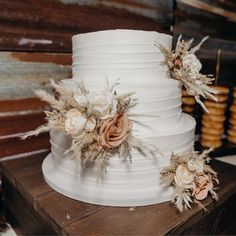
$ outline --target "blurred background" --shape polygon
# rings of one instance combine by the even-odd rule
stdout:
[[[181,34],[187,39],[194,37],[197,44],[204,36],[209,35],[210,39],[204,44],[198,54],[203,66],[203,72],[209,74],[217,74],[217,84],[226,86],[230,88],[227,98],[227,107],[224,112],[226,117],[230,117],[230,106],[233,102],[233,88],[236,84],[235,80],[236,68],[236,2],[232,0],[39,0],[35,1],[25,0],[0,0],[0,126],[0,155],[2,159],[19,157],[28,154],[44,152],[48,151],[50,147],[47,133],[23,142],[16,136],[36,127],[45,121],[43,111],[46,105],[34,97],[33,89],[47,87],[50,79],[58,80],[71,77],[71,37],[75,34],[93,31],[117,28],[151,30],[172,34],[175,40]],[[201,131],[201,124],[202,110],[188,97],[184,109],[197,118],[198,124],[196,132],[198,135]],[[230,152],[236,152],[235,145],[228,145],[229,141],[224,141],[223,150],[231,150]],[[223,135],[220,134],[223,139],[227,136],[228,119],[225,119]]]

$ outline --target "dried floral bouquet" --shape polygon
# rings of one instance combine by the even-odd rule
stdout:
[[[175,50],[172,51],[166,48],[159,44],[155,44],[161,51],[164,55],[165,59],[164,63],[168,66],[170,72],[170,76],[174,79],[181,81],[190,95],[194,96],[196,101],[201,105],[206,112],[208,112],[207,108],[201,100],[200,96],[204,97],[205,99],[209,97],[217,102],[217,98],[213,95],[218,93],[217,91],[207,86],[211,84],[215,80],[214,76],[201,74],[200,72],[202,65],[197,57],[196,58],[195,52],[199,50],[204,41],[206,41],[208,37],[205,37],[199,44],[192,48],[193,39],[186,41],[182,40],[182,36],[179,36],[176,46]]]
[[[122,157],[131,161],[132,157],[132,148],[137,149],[141,154],[146,155],[150,153],[153,157],[158,150],[154,145],[144,144],[140,139],[132,135],[132,128],[135,121],[132,117],[139,116],[139,114],[129,114],[128,110],[138,104],[137,100],[133,98],[134,93],[130,93],[118,95],[114,88],[118,85],[118,80],[110,86],[107,79],[107,85],[104,90],[97,93],[88,91],[82,82],[74,81],[74,87],[66,86],[62,83],[58,84],[52,81],[51,82],[57,96],[41,90],[36,91],[37,96],[51,105],[52,111],[45,111],[46,114],[47,124],[39,127],[35,130],[29,132],[21,138],[26,139],[28,136],[37,135],[42,132],[46,132],[52,129],[58,129],[63,131],[72,137],[72,144],[69,150],[66,151],[65,154],[71,152],[78,161],[84,165],[88,162],[96,164],[99,171],[106,168],[110,157],[116,152]]]
[[[165,185],[170,185],[174,186],[175,192],[172,201],[181,213],[184,209],[191,208],[191,203],[196,203],[205,209],[203,205],[199,202],[207,197],[209,193],[214,200],[217,200],[217,195],[214,188],[213,183],[219,183],[217,176],[217,174],[207,163],[209,159],[208,155],[211,149],[202,152],[201,154],[195,151],[192,151],[180,156],[173,153],[172,154],[169,166],[168,166],[162,170],[161,175],[162,180]]]

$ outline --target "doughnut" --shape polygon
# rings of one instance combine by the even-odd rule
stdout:
[[[192,97],[182,97],[182,103],[185,105],[195,105],[196,102],[194,98]]]
[[[182,96],[185,97],[192,97],[192,95],[188,94],[186,89],[182,89]]]
[[[231,118],[230,117],[229,122],[231,125],[236,125],[236,120]]]
[[[231,130],[236,131],[236,125],[230,125],[229,130]]]
[[[205,134],[209,134],[212,135],[210,134],[215,135],[222,135],[224,133],[224,129],[223,128],[217,129],[213,128],[209,128],[202,126],[201,131],[201,132]]]
[[[219,122],[224,122],[226,118],[224,115],[215,116],[210,114],[208,114],[204,113],[202,118],[207,121],[209,121],[216,122],[214,121]]]
[[[236,137],[234,136],[229,136],[231,135],[227,136],[227,140],[232,143],[236,144]]]
[[[219,129],[224,128],[224,123],[222,122],[214,122],[210,121],[202,120],[202,125],[208,128],[214,128]]]
[[[230,136],[236,137],[236,130],[231,129],[233,130],[229,129],[227,132],[229,135]]]
[[[205,147],[212,148],[210,147],[217,148],[219,147],[222,146],[222,144],[223,144],[221,140],[212,141],[201,139],[200,142],[201,145]]]
[[[209,114],[214,115],[224,115],[225,111],[225,109],[219,108],[215,108],[209,107],[207,108],[209,112]]]
[[[194,106],[185,106],[185,104],[182,108],[183,112],[188,113],[192,113],[194,109]]]
[[[217,97],[217,102],[224,102],[228,100],[228,95],[215,95],[216,99]],[[209,100],[214,101],[212,98],[209,98]]]
[[[236,98],[236,91],[233,91],[233,97]]]
[[[230,119],[235,120],[236,120],[236,114],[232,113],[230,115]]]
[[[201,133],[201,137],[202,139],[212,141],[221,140],[221,136],[223,135],[219,135],[207,134],[203,133],[202,135]]]
[[[217,86],[215,85],[210,87],[213,88],[213,89],[218,91],[220,95],[221,94],[228,94],[229,92],[229,88],[225,86]]]
[[[236,104],[232,104],[234,105],[231,105],[229,110],[233,113],[236,113]]]
[[[227,107],[227,103],[220,103],[209,101],[205,101],[204,103],[207,108],[209,107],[216,108],[220,108],[225,109]]]

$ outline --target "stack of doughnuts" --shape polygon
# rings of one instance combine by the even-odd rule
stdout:
[[[230,111],[229,128],[227,132],[227,140],[232,143],[236,144],[236,86],[233,91],[233,104],[231,105],[229,111],[230,109]]]
[[[221,146],[222,144],[222,136],[224,133],[224,121],[226,120],[225,113],[227,106],[227,102],[228,98],[229,88],[228,88],[224,86],[213,86],[211,87],[219,92],[220,93],[216,95],[218,101],[217,102],[213,101],[205,101],[204,103],[209,112],[210,113],[204,113],[202,117],[202,122],[201,131],[200,142],[202,146],[207,147],[212,147],[217,148]],[[235,119],[235,123],[236,125],[236,121]]]
[[[183,88],[182,93],[182,108],[183,112],[190,114],[192,114],[195,106],[196,102],[193,96],[189,95],[186,90],[186,89]]]

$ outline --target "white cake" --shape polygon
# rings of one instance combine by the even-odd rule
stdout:
[[[109,159],[109,165],[102,177],[98,180],[96,167],[81,168],[70,154],[64,154],[71,144],[71,137],[61,131],[55,130],[51,131],[51,154],[43,161],[43,170],[44,178],[51,187],[62,194],[72,198],[86,202],[110,206],[138,206],[154,204],[170,200],[173,193],[172,187],[163,187],[160,181],[160,170],[169,163],[171,152],[182,153],[192,148],[194,140],[195,120],[188,115],[181,112],[181,88],[179,82],[170,78],[167,67],[163,64],[164,56],[154,43],[158,43],[170,49],[172,42],[172,36],[155,32],[128,30],[110,30],[76,35],[72,38],[73,46],[73,79],[65,82],[69,86],[73,86],[73,81],[83,79],[86,88],[92,91],[103,90],[107,78],[110,83],[119,78],[120,82],[116,89],[118,93],[135,92],[135,96],[138,100],[138,105],[128,112],[143,114],[145,116],[137,116],[137,121],[133,125],[134,134],[146,143],[153,144],[158,147],[160,153],[156,153],[155,158],[151,156],[143,156],[134,149],[132,153],[132,163],[115,155]]]

